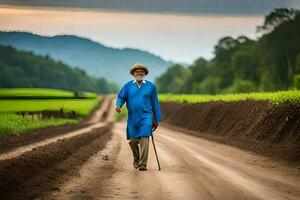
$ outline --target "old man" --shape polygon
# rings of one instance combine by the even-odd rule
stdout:
[[[147,80],[144,80],[144,77],[150,72],[145,65],[137,63],[130,70],[130,74],[134,76],[134,80],[128,81],[121,89],[118,94],[116,104],[116,111],[121,113],[121,108],[125,102],[128,112],[126,134],[127,132],[127,140],[131,140],[129,142],[133,155],[133,168],[141,170],[147,170],[147,166],[149,143],[149,137],[152,133],[152,129],[157,128],[158,124],[162,119],[162,115],[160,109],[160,107],[157,94],[157,90],[155,84]]]

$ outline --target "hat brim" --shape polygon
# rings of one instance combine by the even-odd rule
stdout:
[[[149,71],[148,70],[146,67],[136,67],[130,70],[130,72],[131,75],[134,75],[134,72],[138,69],[143,69],[145,71],[145,75],[147,75]]]

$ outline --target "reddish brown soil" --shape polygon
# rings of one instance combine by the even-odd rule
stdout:
[[[98,112],[100,109],[106,112],[109,107],[105,107],[105,110],[101,107],[94,111],[89,117],[82,119],[80,123],[75,125],[66,125],[55,127],[50,127],[42,129],[19,136],[12,136],[2,140],[1,149],[5,153],[17,147],[30,144],[50,138],[57,135],[63,135],[70,131],[78,131],[76,130],[90,125],[90,119],[95,118],[100,120],[105,120],[104,126],[99,126],[86,133],[60,139],[54,142],[39,146],[18,156],[7,159],[0,160],[0,199],[32,199],[37,198],[43,194],[54,190],[59,190],[60,185],[65,181],[71,177],[78,176],[78,171],[81,165],[89,159],[94,154],[102,150],[110,139],[112,134],[111,130],[113,124],[103,117],[104,113]],[[105,100],[111,102],[112,100],[108,98]]]
[[[51,126],[39,129],[32,131],[19,135],[13,135],[1,138],[0,139],[0,153],[3,153],[20,146],[23,146],[32,143],[38,142],[43,140],[47,138],[53,137],[64,133],[82,128],[83,128],[89,125],[88,124],[81,123],[77,124],[70,124],[55,126]]]
[[[0,196],[5,199],[33,199],[36,195],[40,195],[45,191],[54,190],[59,187],[60,180],[61,182],[64,176],[76,173],[78,168],[92,155],[105,147],[106,142],[111,138],[110,126],[103,127],[105,128],[96,129],[91,132],[66,139],[60,140],[54,143],[36,148],[35,150],[27,152],[15,158],[0,161]]]
[[[275,105],[269,102],[263,101],[243,101],[239,102],[221,102],[199,103],[194,104],[166,102],[161,103],[161,107],[163,114],[163,119],[164,123],[170,124],[176,127],[187,129],[200,136],[224,143],[232,145],[258,153],[283,160],[288,161],[292,164],[299,164],[300,158],[300,105],[292,104],[285,104]]]

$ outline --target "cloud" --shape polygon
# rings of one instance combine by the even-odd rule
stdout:
[[[132,12],[153,12],[164,13],[169,12],[173,13],[198,14],[208,13],[227,14],[259,14],[257,15],[267,14],[276,7],[299,8],[300,6],[300,0],[88,0],[90,1],[74,0],[71,1],[67,0],[26,0],[28,1],[20,0],[0,0],[0,4],[11,5],[34,6],[60,7],[79,8],[101,9]]]

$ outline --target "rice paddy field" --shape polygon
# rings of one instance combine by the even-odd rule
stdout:
[[[5,100],[0,100],[0,112],[11,112],[30,111],[53,110],[53,111],[57,110],[57,111],[63,108],[64,112],[75,111],[78,115],[83,116],[84,116],[88,115],[93,108],[99,103],[99,99],[93,98],[95,99],[14,99],[10,100],[4,99]]]
[[[78,122],[78,120],[74,119],[60,119],[56,118],[44,119],[44,120],[33,118],[30,116],[23,116],[11,113],[0,113],[0,137],[3,137],[12,134],[21,134],[26,132],[32,130],[49,126],[55,126],[65,124],[74,124]]]
[[[41,119],[28,116],[17,115],[16,112],[23,112],[42,111],[46,110],[53,111],[58,111],[62,108],[64,112],[69,112],[74,111],[79,116],[86,116],[100,103],[95,93],[87,92],[83,92],[79,99],[73,92],[69,91],[53,89],[35,88],[5,88],[0,89],[0,137],[17,133],[24,133],[31,130],[48,126],[60,125],[63,124],[78,123],[78,119],[69,119],[57,118]]]
[[[44,99],[51,98],[60,98],[58,99],[65,98],[74,98],[76,97],[74,93],[74,92],[69,91],[65,90],[54,89],[38,88],[0,88],[0,99],[8,98],[9,99],[15,98],[17,99],[32,98],[36,99],[41,98],[46,98]],[[83,99],[84,98],[95,98],[97,94],[90,92],[82,92]]]
[[[235,101],[243,101],[247,100],[268,101],[272,102],[273,104],[290,103],[299,104],[300,102],[300,90],[290,90],[286,91],[266,92],[256,92],[246,93],[228,94],[211,95],[191,94],[160,94],[158,95],[159,99],[159,101],[164,102],[190,103],[200,103],[218,101],[230,102]]]

